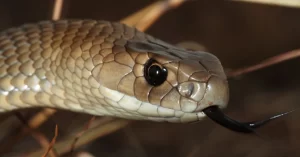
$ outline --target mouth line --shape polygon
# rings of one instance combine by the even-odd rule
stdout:
[[[295,111],[296,110],[293,110],[275,115],[263,120],[258,121],[246,122],[240,122],[231,118],[222,112],[220,108],[216,106],[212,106],[205,108],[203,111],[207,117],[208,117],[215,122],[224,127],[233,131],[243,133],[251,133],[255,132],[255,129],[260,127],[266,124],[271,121]]]

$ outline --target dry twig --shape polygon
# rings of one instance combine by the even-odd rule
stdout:
[[[48,155],[49,151],[51,151],[56,141],[56,139],[58,135],[58,127],[56,124],[55,130],[55,134],[53,138],[46,151],[44,155],[42,156],[45,157]],[[55,157],[57,156],[52,156]]]
[[[127,25],[136,27],[137,29],[141,31],[145,31],[147,29],[160,17],[167,11],[171,9],[174,9],[179,6],[184,2],[188,0],[166,0],[164,1],[159,1],[150,5],[131,15],[130,15],[119,22],[121,22],[127,24]]]
[[[90,129],[83,134],[78,140],[77,143],[74,148],[75,149],[90,142],[94,140],[112,133],[128,125],[129,123],[129,121],[122,119],[114,119],[116,120],[109,121],[104,124],[98,125],[94,129]],[[53,146],[59,155],[69,152],[70,152],[70,147],[66,147],[66,146],[70,146],[71,142],[72,144],[74,140],[74,137],[69,137],[62,141],[56,142],[57,143]],[[37,150],[37,151],[30,154],[28,155],[31,157],[39,157],[43,154],[43,150]]]
[[[36,141],[42,146],[44,150],[48,150],[47,153],[48,151],[47,155],[49,152],[50,150],[50,156],[53,157],[57,157],[57,156],[54,150],[49,149],[49,146],[50,148],[52,142],[50,143],[46,137],[41,133],[33,129],[28,126],[27,122],[19,112],[15,112],[17,113],[15,114],[17,117],[24,125],[23,129],[27,131],[25,132],[31,132],[31,134]]]
[[[63,6],[63,0],[55,0],[54,7],[53,6],[52,20],[57,20],[61,18],[61,13]]]
[[[296,49],[273,57],[267,59],[257,64],[243,68],[238,69],[228,72],[227,75],[229,77],[234,77],[238,76],[251,72],[264,68],[268,67],[269,66],[277,64],[282,62],[285,61],[296,58],[296,57],[300,57],[300,49]]]
[[[280,6],[289,7],[300,8],[300,1],[298,0],[233,0],[231,1],[245,2],[252,3],[256,3],[270,5]]]
[[[85,126],[83,130],[79,133],[77,134],[71,146],[71,149],[70,154],[72,155],[73,152],[75,148],[75,146],[80,137],[82,137],[83,134],[90,128],[92,123],[95,119],[95,116],[92,116],[92,117]]]

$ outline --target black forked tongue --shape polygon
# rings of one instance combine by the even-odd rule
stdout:
[[[227,128],[233,131],[244,133],[250,133],[254,132],[254,129],[258,128],[264,125],[273,120],[288,114],[296,110],[294,110],[283,113],[270,117],[267,119],[259,121],[249,122],[240,122],[233,119],[232,119],[223,113],[219,107],[215,106],[211,106],[207,108],[202,111],[211,119],[222,126]]]

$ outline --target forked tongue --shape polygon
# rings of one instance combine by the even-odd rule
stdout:
[[[220,125],[231,130],[236,132],[247,133],[253,133],[254,131],[254,129],[258,128],[268,123],[269,122],[286,115],[296,110],[296,109],[286,112],[275,115],[263,120],[250,122],[240,122],[229,117],[225,114],[223,113],[219,107],[215,106],[211,106],[207,108],[202,111],[211,119]]]

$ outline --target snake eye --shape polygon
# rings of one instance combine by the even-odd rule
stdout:
[[[166,68],[158,64],[155,60],[151,59],[150,60],[149,59],[145,65],[144,71],[144,75],[146,80],[150,85],[157,86],[161,85],[166,79],[167,77],[168,72]]]

